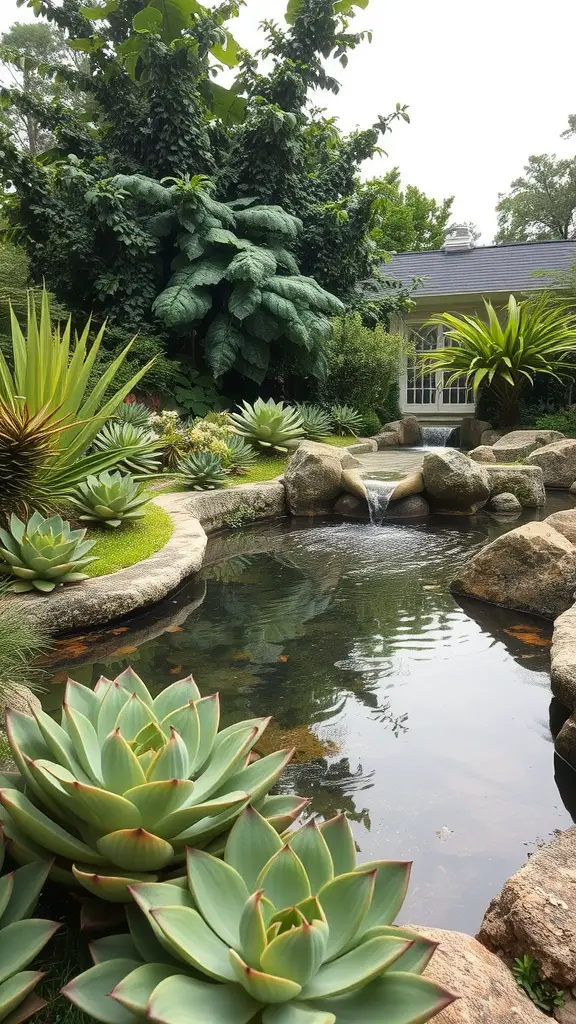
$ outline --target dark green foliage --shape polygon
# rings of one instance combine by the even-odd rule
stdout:
[[[335,433],[343,436],[354,435],[358,435],[361,431],[363,427],[363,419],[361,414],[354,407],[347,405],[335,405],[330,408],[330,415]]]
[[[503,243],[573,238],[576,224],[576,159],[556,159],[555,155],[531,155],[524,169],[524,175],[514,180],[511,184],[509,193],[501,196],[496,208],[499,228],[495,242]]]
[[[570,437],[576,437],[576,406],[564,411],[556,413],[546,413],[536,417],[534,421],[535,428],[541,430],[552,430],[561,432]]]
[[[397,385],[401,358],[405,344],[401,336],[388,334],[380,324],[373,329],[365,327],[359,312],[333,320],[334,333],[328,349],[329,373],[319,390],[319,396],[325,404],[345,404],[353,406],[363,414],[374,412],[385,421],[383,417],[392,398],[392,389]]]
[[[180,362],[165,355],[166,335],[145,326],[142,332],[135,336],[131,331],[118,327],[109,328],[105,334],[104,343],[90,378],[95,383],[100,379],[106,367],[110,365],[134,336],[134,341],[126,359],[115,378],[114,390],[130,379],[134,374],[151,360],[155,360],[151,368],[138,384],[138,394],[147,398],[159,397],[165,400],[173,397],[182,373],[182,368]]]
[[[517,984],[538,1008],[551,1015],[556,1007],[563,1007],[565,1000],[565,992],[542,977],[540,966],[532,956],[525,955],[514,960],[512,971]]]
[[[442,248],[446,239],[450,220],[453,196],[439,203],[424,194],[421,190],[410,184],[402,191],[399,170],[397,166],[379,179],[372,179],[360,187],[372,198],[372,217],[370,227],[370,237],[380,251],[395,252],[432,250]]]
[[[332,431],[332,424],[330,413],[320,406],[308,403],[300,403],[295,406],[302,420],[305,437],[314,440],[320,440],[324,437],[328,436]]]
[[[362,428],[362,433],[369,437],[378,433],[379,433],[382,424],[379,415],[373,411],[369,411],[362,414],[363,425]]]

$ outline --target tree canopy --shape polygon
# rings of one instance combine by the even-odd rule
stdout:
[[[402,189],[399,167],[395,167],[381,178],[368,181],[362,188],[372,197],[372,214],[370,230],[370,237],[379,250],[391,252],[418,251],[440,249],[445,242],[452,210],[453,196],[439,203],[411,184]]]
[[[574,237],[576,229],[576,159],[558,159],[553,155],[530,155],[523,175],[512,182],[508,193],[501,195],[496,208],[499,228],[495,238],[497,243],[567,239]]]

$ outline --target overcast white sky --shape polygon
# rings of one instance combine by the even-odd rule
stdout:
[[[371,0],[369,8],[355,19],[354,26],[374,29],[374,40],[351,55],[348,69],[338,69],[342,85],[339,95],[321,94],[314,101],[338,117],[343,130],[369,126],[379,113],[388,113],[397,101],[410,105],[411,125],[399,122],[383,144],[389,154],[367,163],[363,173],[372,176],[398,163],[405,183],[415,184],[438,199],[454,194],[454,219],[475,221],[482,232],[481,245],[490,243],[496,226],[494,209],[498,196],[520,172],[529,154],[546,152],[566,156],[576,154],[576,140],[560,140],[569,114],[576,111],[576,90],[570,44],[576,36],[576,4],[571,0],[548,0],[544,6],[532,0],[483,0],[480,5],[450,0]],[[254,48],[258,37],[258,23],[263,17],[281,19],[288,0],[248,0],[246,9],[233,32],[246,47]],[[16,9],[15,0],[0,0],[0,32],[16,20],[32,19],[31,12]]]

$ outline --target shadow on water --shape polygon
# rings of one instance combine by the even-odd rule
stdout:
[[[273,745],[296,744],[296,758],[281,782],[282,789],[310,796],[312,811],[328,816],[343,810],[349,814],[363,858],[415,859],[413,879],[403,918],[474,932],[490,899],[538,843],[569,823],[573,804],[568,777],[556,788],[548,717],[550,624],[472,601],[458,602],[449,593],[448,580],[475,550],[510,526],[481,515],[472,519],[377,527],[345,523],[278,523],[211,538],[203,576],[149,613],[97,634],[65,640],[52,652],[55,684],[46,705],[57,707],[67,672],[86,684],[118,672],[129,662],[158,688],[192,670],[204,694],[221,690],[226,720],[273,714]]]

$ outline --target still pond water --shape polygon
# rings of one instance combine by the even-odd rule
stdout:
[[[66,673],[87,684],[132,664],[147,682],[162,686],[192,671],[204,695],[220,689],[226,720],[273,714],[272,747],[297,744],[298,758],[285,775],[281,788],[311,797],[311,811],[330,816],[344,809],[350,817],[362,858],[414,859],[412,881],[401,920],[475,932],[491,897],[539,844],[569,824],[572,780],[561,774],[557,786],[549,722],[549,624],[473,602],[457,602],[449,593],[448,580],[476,549],[519,522],[499,523],[482,514],[470,520],[449,520],[433,525],[366,525],[330,522],[310,528],[284,524],[250,528],[210,540],[208,565],[201,576],[151,613],[97,634],[60,641],[54,653],[55,675],[47,706],[58,705]],[[558,498],[541,516],[569,502]]]

